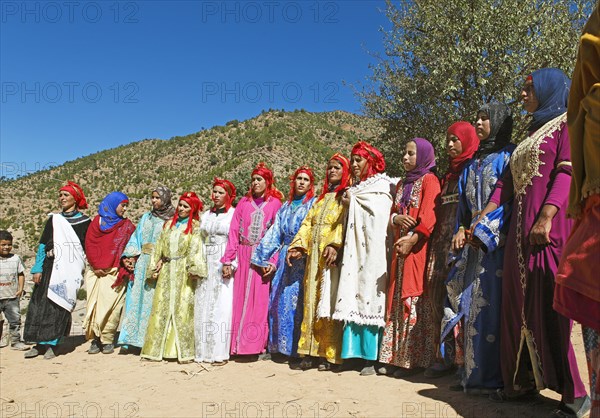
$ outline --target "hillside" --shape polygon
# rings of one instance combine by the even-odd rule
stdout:
[[[94,216],[101,199],[109,192],[120,189],[130,197],[129,217],[135,222],[150,206],[149,194],[156,185],[163,184],[171,188],[176,195],[188,190],[197,192],[205,204],[209,204],[210,186],[214,176],[226,177],[235,183],[240,197],[247,190],[250,171],[260,161],[264,161],[274,169],[278,187],[287,194],[289,177],[298,165],[309,164],[315,171],[320,186],[327,158],[335,152],[349,153],[351,145],[358,140],[370,141],[382,132],[376,122],[364,117],[341,111],[318,113],[300,111],[288,112],[271,110],[246,121],[231,120],[224,126],[218,126],[182,137],[175,137],[168,140],[148,139],[89,155],[50,169],[12,180],[1,182],[0,229],[9,229],[16,238],[16,252],[28,258],[32,256],[47,213],[58,210],[56,200],[58,188],[69,179],[77,182],[84,188],[90,208],[84,212]]]

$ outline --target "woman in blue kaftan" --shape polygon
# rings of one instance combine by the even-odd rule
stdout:
[[[287,356],[298,357],[297,350],[303,311],[301,302],[299,307],[297,302],[303,300],[303,282],[306,257],[289,261],[292,265],[286,265],[286,257],[289,245],[294,238],[314,201],[314,176],[310,168],[304,166],[297,169],[291,179],[289,198],[278,211],[274,223],[264,236],[253,254],[251,262],[267,271],[276,268],[276,272],[272,280],[269,303],[268,320],[269,329],[268,350],[272,354],[278,352]],[[279,257],[276,267],[269,264],[269,260],[279,250]]]
[[[134,280],[128,282],[125,304],[125,313],[122,322],[118,342],[124,353],[128,350],[134,351],[143,347],[148,321],[152,308],[155,282],[146,281],[146,272],[154,246],[162,230],[165,221],[172,218],[175,210],[171,202],[171,190],[163,186],[159,186],[153,190],[151,198],[153,209],[142,216],[135,231],[126,246],[123,255],[125,257],[138,257],[134,272]]]
[[[455,263],[449,274],[446,284],[448,293],[448,298],[442,322],[442,340],[458,325],[464,338],[464,367],[460,384],[465,392],[474,394],[491,392],[503,386],[500,364],[500,313],[502,289],[502,273],[504,253],[504,241],[510,217],[511,201],[499,207],[480,222],[479,215],[486,206],[494,190],[496,182],[508,168],[509,159],[515,145],[510,144],[512,129],[512,115],[509,107],[504,104],[494,103],[482,106],[477,115],[476,131],[481,141],[480,146],[472,161],[463,171],[458,184],[459,200],[456,228],[452,244],[454,252],[451,257]]]

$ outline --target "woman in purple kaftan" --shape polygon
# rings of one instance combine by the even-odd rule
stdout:
[[[571,321],[553,310],[554,280],[563,247],[571,230],[571,221],[566,218],[566,211],[571,173],[569,142],[566,120],[566,107],[570,81],[564,73],[557,69],[541,69],[528,77],[521,93],[524,109],[533,115],[529,128],[529,136],[520,143],[511,156],[509,172],[498,182],[487,209],[514,197],[509,233],[506,240],[501,315],[501,362],[504,389],[491,395],[492,400],[500,401],[532,394],[547,387],[562,394],[561,409],[567,408],[578,411],[586,399],[586,391],[580,377],[570,339]]]

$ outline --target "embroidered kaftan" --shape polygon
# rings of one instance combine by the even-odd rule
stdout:
[[[466,391],[475,388],[495,389],[503,387],[500,369],[500,313],[502,290],[502,268],[504,260],[504,244],[511,202],[507,202],[481,221],[474,233],[483,243],[487,250],[479,249],[467,244],[460,253],[447,281],[448,303],[445,309],[442,324],[442,340],[451,332],[461,320],[464,327],[464,372],[462,384]],[[506,171],[514,145],[509,145],[500,151],[490,154],[481,159],[474,159],[465,169],[461,175],[459,183],[460,202],[458,207],[456,233],[459,225],[469,230],[478,219],[478,215],[488,203],[497,181]]]
[[[196,288],[194,315],[195,339],[195,362],[219,362],[228,360],[231,342],[231,321],[233,297],[233,283],[231,278],[225,280],[222,276],[222,264],[220,260],[224,253],[227,241],[231,222],[235,208],[230,208],[227,212],[217,214],[212,211],[207,211],[202,215],[200,228],[208,270],[208,275],[206,279],[199,282]]]
[[[298,349],[298,354],[325,358],[328,362],[337,364],[341,363],[342,323],[330,319],[335,303],[339,278],[339,267],[326,267],[322,255],[326,247],[330,245],[338,250],[342,247],[345,211],[336,193],[326,193],[322,200],[314,203],[289,247],[301,249],[307,254],[305,272],[303,280],[303,314]]]
[[[151,315],[141,356],[153,360],[160,360],[164,358],[175,358],[181,361],[188,361],[194,359],[194,289],[196,285],[195,280],[190,278],[189,274],[199,276],[201,280],[208,275],[199,230],[199,222],[194,220],[192,233],[184,234],[187,224],[187,219],[172,227],[168,224],[159,237],[152,255],[147,275],[150,276],[158,261],[162,258],[163,262],[156,285]]]
[[[237,259],[237,268],[234,275],[231,354],[243,355],[248,354],[260,354],[265,350],[268,337],[268,327],[267,316],[268,310],[270,281],[264,279],[258,268],[250,263],[251,255],[274,220],[277,212],[281,206],[281,202],[277,198],[270,197],[259,205],[251,198],[243,197],[238,204],[234,213],[230,228],[227,246],[221,262],[227,264]],[[275,257],[271,262],[276,263]]]
[[[271,283],[268,319],[269,330],[268,349],[270,353],[279,352],[288,356],[297,356],[297,347],[302,319],[302,303],[297,310],[298,302],[302,300],[303,292],[302,285],[306,259],[291,260],[292,266],[288,266],[286,262],[287,251],[289,246],[314,202],[314,197],[304,203],[300,203],[296,208],[289,202],[284,203],[278,212],[274,223],[262,239],[252,257],[252,264],[262,267],[268,267],[268,261],[277,251],[279,255],[276,272]]]
[[[164,220],[148,212],[143,215],[134,233],[131,237],[125,248],[123,256],[128,257],[138,256],[134,272],[134,280],[128,282],[125,303],[125,311],[121,326],[118,344],[132,346],[141,348],[144,344],[145,337],[153,301],[155,285],[155,281],[146,281],[146,273],[155,244],[163,228]]]

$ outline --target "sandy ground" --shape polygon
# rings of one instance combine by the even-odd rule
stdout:
[[[418,375],[405,380],[379,376],[360,377],[355,370],[340,373],[290,370],[287,365],[270,361],[240,362],[232,361],[221,367],[194,363],[181,365],[175,362],[144,362],[134,355],[105,354],[87,355],[88,344],[81,335],[68,338],[62,354],[52,360],[45,360],[41,357],[25,360],[22,353],[5,348],[0,350],[0,417],[7,417],[229,417],[369,417],[392,416],[415,417],[545,417],[558,404],[559,395],[547,390],[542,392],[535,401],[526,403],[497,404],[482,396],[470,396],[447,389],[454,382],[452,377],[430,380]],[[583,378],[587,385],[587,373],[579,325],[574,328],[573,340]]]

